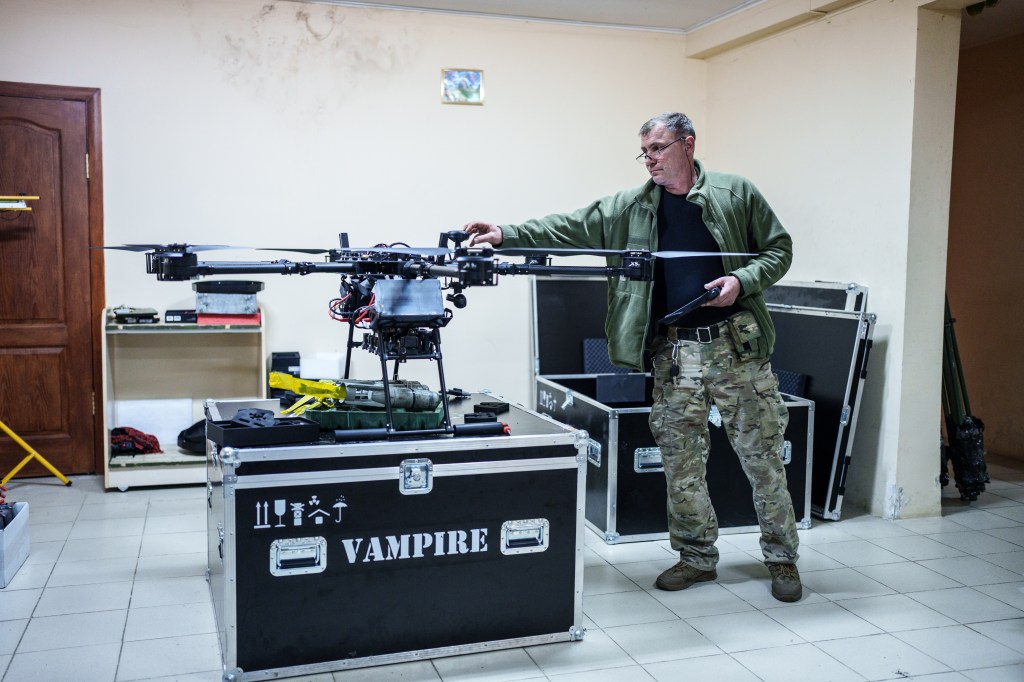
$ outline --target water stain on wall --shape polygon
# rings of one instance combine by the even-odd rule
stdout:
[[[214,60],[226,83],[252,95],[290,109],[298,107],[329,111],[349,98],[356,87],[362,94],[376,87],[385,87],[392,76],[411,64],[417,51],[416,29],[402,13],[278,0],[249,8],[185,0],[193,28],[203,53]]]

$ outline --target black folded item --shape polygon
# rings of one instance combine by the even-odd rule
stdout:
[[[178,447],[191,453],[205,455],[206,453],[206,420],[204,419],[183,430],[178,434],[177,441]]]
[[[9,524],[13,521],[15,514],[13,504],[3,503],[0,506],[0,529],[4,529]]]

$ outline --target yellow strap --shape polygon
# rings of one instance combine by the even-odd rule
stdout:
[[[319,381],[303,379],[281,372],[269,372],[269,385],[273,388],[277,388],[308,396],[317,396],[328,397],[343,401],[346,396],[346,387],[330,381]]]

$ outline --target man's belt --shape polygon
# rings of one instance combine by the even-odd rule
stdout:
[[[723,334],[727,322],[723,321],[715,325],[693,328],[675,327],[671,325],[668,329],[668,337],[670,341],[685,341],[696,342],[704,344],[709,344]]]

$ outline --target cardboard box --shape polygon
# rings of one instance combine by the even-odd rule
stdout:
[[[29,504],[25,502],[15,502],[14,506],[15,514],[13,521],[0,531],[0,588],[5,588],[11,581],[30,553],[30,542],[28,529],[29,519]]]

